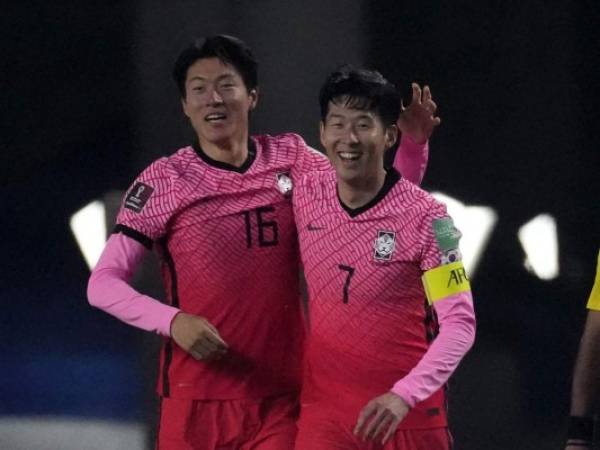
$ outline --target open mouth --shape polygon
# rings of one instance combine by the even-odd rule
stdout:
[[[361,158],[361,153],[359,152],[338,152],[337,154],[339,158],[343,161],[355,161]]]
[[[227,115],[223,113],[213,113],[206,115],[204,119],[206,122],[213,123],[219,123],[225,121],[227,117]]]

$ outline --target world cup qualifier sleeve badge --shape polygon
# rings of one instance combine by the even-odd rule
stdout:
[[[137,213],[140,213],[144,207],[154,190],[151,186],[140,182],[137,182],[129,192],[125,198],[124,207],[132,210]]]
[[[292,194],[293,185],[292,180],[288,173],[279,173],[276,175],[277,179],[277,185],[279,190],[284,196],[288,196]]]
[[[441,260],[441,264],[450,264],[462,260],[462,255],[459,249],[459,242],[462,234],[454,225],[452,218],[448,217],[433,220],[433,230],[439,247],[442,253]]]
[[[382,261],[387,261],[391,260],[395,247],[395,232],[389,231],[383,231],[379,230],[374,243],[374,256],[375,260]]]

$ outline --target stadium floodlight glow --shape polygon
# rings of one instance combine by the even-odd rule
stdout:
[[[492,208],[485,206],[466,205],[458,200],[440,192],[435,192],[431,194],[438,200],[446,204],[448,213],[453,219],[456,227],[461,231],[463,236],[460,241],[460,248],[463,258],[463,262],[468,274],[472,278],[476,271],[479,260],[486,246],[492,231],[498,219],[497,214]]]
[[[537,277],[543,280],[550,280],[557,277],[559,273],[557,228],[555,219],[550,214],[540,214],[519,228],[518,237],[526,255],[524,263],[525,268],[530,272],[534,273]]]
[[[93,201],[75,213],[70,220],[70,227],[79,247],[90,270],[95,266],[100,256],[106,241],[106,224],[105,207],[102,201]]]

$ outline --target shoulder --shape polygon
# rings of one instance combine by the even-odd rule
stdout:
[[[334,169],[330,167],[330,170],[326,170],[312,171],[304,173],[297,180],[296,186],[299,192],[301,192],[303,196],[310,197],[314,199],[321,199],[328,196],[333,192],[335,192],[336,180],[336,175]]]
[[[141,176],[145,178],[167,179],[178,178],[185,174],[195,159],[197,159],[193,150],[191,147],[184,147],[177,150],[170,155],[159,158],[154,161],[142,171]]]
[[[170,155],[159,158],[154,161],[142,171],[132,184],[128,194],[129,196],[134,192],[139,192],[140,186],[151,195],[157,199],[156,194],[165,194],[174,195],[176,191],[181,189],[187,179],[198,177],[194,174],[198,171],[193,169],[194,163],[197,159],[193,150],[191,147],[185,147],[176,151]]]
[[[439,213],[441,211],[446,214],[446,208],[445,204],[437,200],[428,192],[402,177],[398,182],[396,188],[394,191],[394,197],[397,201],[402,203],[403,207],[413,209],[423,215],[430,215]]]
[[[287,153],[295,155],[302,149],[306,147],[306,144],[302,137],[294,133],[282,133],[284,134],[273,135],[265,134],[252,136],[252,138],[256,143],[260,145],[263,151],[276,151],[279,153]]]

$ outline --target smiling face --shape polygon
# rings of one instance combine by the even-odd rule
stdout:
[[[220,147],[227,146],[232,142],[245,142],[248,138],[248,113],[256,106],[257,98],[257,89],[248,90],[239,72],[232,66],[215,57],[199,59],[187,69],[185,84],[185,97],[181,99],[184,112],[191,122],[198,136],[201,146],[209,143]]]
[[[395,142],[397,135],[397,129],[395,125],[385,127],[380,119],[374,111],[349,108],[345,98],[338,98],[329,102],[328,112],[320,127],[321,142],[326,151],[329,158],[336,171],[338,179],[353,184],[360,183],[375,178],[383,172],[383,158],[385,150]]]

